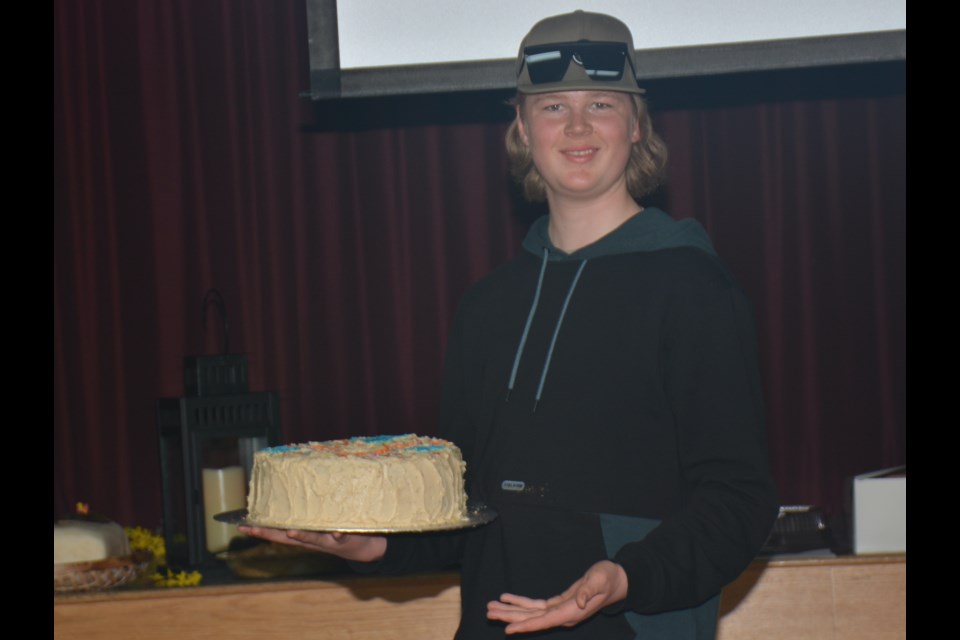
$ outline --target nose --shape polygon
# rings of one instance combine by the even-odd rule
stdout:
[[[592,128],[587,115],[583,110],[577,109],[572,109],[566,125],[566,133],[569,135],[582,135],[590,132]]]

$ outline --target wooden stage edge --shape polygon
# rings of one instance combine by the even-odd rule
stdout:
[[[259,582],[182,589],[134,590],[54,597],[54,639],[61,640],[132,638],[139,640],[211,640],[215,638],[290,640],[322,638],[332,640],[398,640],[452,637],[459,619],[459,576],[453,572],[396,578],[360,577],[331,581]],[[894,555],[756,561],[723,592],[719,640],[898,640],[906,638],[906,556]]]

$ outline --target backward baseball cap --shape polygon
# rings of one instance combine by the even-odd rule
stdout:
[[[536,23],[520,44],[517,65],[517,89],[519,93],[530,94],[572,90],[604,90],[642,94],[646,92],[639,85],[634,74],[637,66],[632,36],[628,27],[621,21],[608,15],[577,10],[571,13],[548,17]],[[590,77],[581,65],[570,63],[563,79],[557,82],[532,83],[527,66],[524,62],[524,52],[527,47],[550,44],[571,44],[583,41],[621,43],[626,46],[629,61],[620,80],[598,82]]]

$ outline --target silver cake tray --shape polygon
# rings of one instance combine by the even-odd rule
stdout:
[[[451,531],[477,527],[493,521],[497,516],[497,512],[493,509],[482,503],[469,502],[467,506],[467,514],[462,520],[419,527],[340,527],[318,528],[305,528],[301,530],[335,533],[386,534],[403,533],[417,533]],[[239,509],[214,515],[215,520],[223,523],[262,528],[290,529],[291,527],[269,523],[261,523],[248,520],[247,515],[247,509]]]

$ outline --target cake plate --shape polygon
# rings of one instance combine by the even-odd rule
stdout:
[[[334,533],[377,534],[416,533],[451,531],[472,528],[486,524],[494,520],[497,516],[497,512],[483,503],[468,502],[466,515],[462,520],[419,527],[345,527],[311,528],[301,529],[310,531]],[[247,509],[239,509],[218,514],[214,516],[215,520],[223,523],[262,528],[290,529],[290,527],[279,526],[275,524],[261,523],[254,522],[247,519]]]

